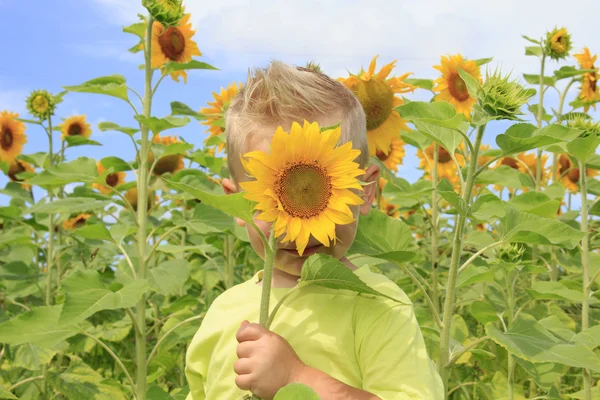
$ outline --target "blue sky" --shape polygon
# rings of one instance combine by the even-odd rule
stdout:
[[[594,53],[600,53],[600,36],[597,32],[597,16],[600,12],[600,3],[589,0],[530,2],[507,0],[501,3],[464,0],[453,1],[331,0],[278,1],[266,0],[221,0],[214,2],[187,0],[186,5],[198,34],[194,37],[204,55],[198,59],[218,67],[221,71],[192,71],[186,85],[165,80],[154,103],[153,115],[168,116],[170,101],[180,101],[199,111],[212,98],[211,93],[233,81],[244,81],[249,67],[266,65],[271,58],[300,65],[315,59],[332,77],[347,76],[346,70],[355,71],[368,64],[373,55],[380,54],[380,63],[398,59],[396,74],[412,71],[418,78],[435,78],[438,72],[431,67],[438,64],[440,55],[460,52],[471,59],[495,56],[491,68],[500,65],[517,76],[538,71],[538,59],[523,56],[525,43],[520,34],[539,37],[556,25],[565,25],[572,34],[575,50],[579,51],[585,44]],[[75,85],[96,77],[118,73],[126,77],[129,85],[142,92],[141,53],[134,55],[127,52],[137,38],[121,32],[121,26],[136,22],[141,0],[0,0],[0,14],[4,16],[0,29],[3,46],[3,60],[0,69],[0,108],[20,112],[26,119],[25,99],[30,91],[42,88],[57,93],[62,86]],[[81,156],[100,158],[112,155],[131,161],[134,153],[128,138],[116,132],[99,132],[95,126],[102,121],[111,121],[127,126],[135,126],[129,107],[119,100],[96,95],[69,93],[57,112],[58,119],[85,113],[94,130],[91,138],[102,143],[104,147],[85,147],[70,149],[67,157],[71,159]],[[187,127],[169,132],[178,135],[199,146],[206,136],[204,127],[193,120]],[[30,126],[25,153],[45,151],[48,143],[42,131]],[[414,149],[407,148],[407,157],[398,174],[412,181],[419,177]],[[503,132],[508,124],[495,122],[488,129],[484,141],[493,145],[495,135]],[[546,99],[547,109],[557,106],[557,96],[553,93]],[[550,62],[550,70],[561,65],[575,65],[571,58],[565,63]],[[414,99],[427,99],[427,92],[407,96]],[[55,134],[55,146],[60,144],[60,136]],[[7,177],[1,176],[0,186],[4,186]],[[598,111],[593,113],[595,120],[600,118]],[[575,85],[570,96],[576,96]]]

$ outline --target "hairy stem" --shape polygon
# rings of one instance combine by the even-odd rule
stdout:
[[[434,147],[432,177],[432,185],[433,189],[432,196],[432,220],[431,253],[431,261],[432,267],[431,280],[432,298],[431,300],[436,314],[439,314],[439,310],[438,271],[438,251],[437,247],[438,227],[438,195],[436,190],[438,178],[437,170],[439,157],[438,152],[439,145],[435,142]]]
[[[580,187],[582,200],[581,211],[581,228],[585,235],[581,244],[582,249],[581,254],[583,289],[582,316],[581,330],[583,331],[589,328],[589,309],[590,287],[589,249],[589,236],[588,217],[587,180],[585,166],[585,162],[579,162],[580,180]],[[583,369],[584,395],[584,400],[591,400],[592,396],[591,390],[592,386],[591,372],[587,369]]]
[[[540,78],[539,101],[537,113],[537,122],[538,128],[542,128],[543,118],[543,111],[544,89],[544,80],[545,62],[546,58],[545,53],[542,57],[540,73]],[[536,191],[539,191],[541,182],[542,174],[542,155],[543,151],[539,148],[538,153],[536,173],[536,181],[535,179],[536,187]]]
[[[265,249],[265,260],[262,284],[263,282],[262,290],[259,323],[263,326],[267,326],[269,314],[269,310],[270,294],[272,282],[272,278],[274,263],[274,256],[276,243],[276,239],[274,231],[271,231],[268,241],[268,245]]]

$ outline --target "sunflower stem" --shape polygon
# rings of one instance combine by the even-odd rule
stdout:
[[[138,173],[138,197],[137,218],[138,222],[137,239],[138,271],[137,275],[139,279],[145,279],[147,275],[147,262],[146,258],[147,232],[146,224],[147,216],[148,186],[147,177],[148,173],[149,129],[141,123],[141,138],[140,161]],[[137,368],[136,383],[137,400],[146,400],[146,385],[147,367],[145,310],[146,312],[146,297],[144,293],[136,305],[136,321],[139,329],[136,333],[136,364]],[[143,100],[143,109],[142,114],[146,117],[150,117],[152,102],[152,83],[153,71],[151,67],[151,54],[153,17],[149,15],[146,31],[144,51],[145,61],[145,92]]]
[[[506,290],[507,296],[506,295],[507,303],[507,326],[509,330],[512,325],[514,317],[514,301],[513,290],[514,288],[512,276],[512,271],[508,271],[506,276],[507,286]],[[508,395],[507,400],[514,400],[514,372],[516,364],[514,357],[511,353],[508,353],[508,364],[507,368],[508,376],[507,382],[508,388]]]
[[[268,246],[265,247],[265,260],[262,283],[263,281],[262,289],[259,322],[265,328],[268,321],[269,313],[270,291],[271,292],[273,269],[274,267],[274,257],[276,242],[276,237],[274,231],[272,230],[268,239]]]
[[[581,254],[583,288],[582,317],[581,330],[583,331],[589,328],[589,308],[590,286],[589,251],[589,236],[588,217],[587,180],[584,162],[579,161],[580,181],[580,187],[582,200],[581,213],[581,228],[585,235],[581,244],[582,249]],[[583,369],[584,396],[584,400],[591,400],[592,396],[591,390],[592,386],[591,372],[587,369]]]
[[[541,60],[540,79],[540,91],[538,108],[537,113],[537,122],[538,128],[542,128],[543,118],[543,110],[544,88],[544,81],[545,63],[546,57],[544,53]],[[543,151],[540,149],[538,149],[537,165],[536,172],[536,191],[540,191],[541,180],[542,176],[542,157]]]
[[[442,328],[440,334],[440,350],[439,355],[438,368],[444,384],[445,390],[447,393],[450,368],[448,367],[450,352],[450,332],[455,303],[455,293],[459,262],[461,253],[463,234],[466,218],[464,214],[459,214],[456,223],[454,232],[453,249],[446,290],[446,296],[444,304],[443,313]],[[475,172],[477,168],[477,159],[485,128],[485,124],[478,128],[476,139],[470,158],[466,182],[462,192],[462,198],[468,208],[472,199],[472,191],[475,179]]]
[[[432,230],[431,243],[432,285],[432,300],[435,311],[439,313],[439,303],[438,280],[438,251],[437,247],[438,225],[438,199],[436,190],[438,178],[437,174],[438,162],[439,157],[438,152],[439,145],[435,142],[434,147],[432,177]]]

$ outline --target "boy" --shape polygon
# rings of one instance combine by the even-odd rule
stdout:
[[[279,244],[276,254],[270,307],[274,307],[284,294],[296,285],[305,259],[313,253],[326,253],[340,260],[369,286],[406,303],[399,304],[383,298],[369,298],[344,290],[331,290],[311,284],[288,298],[278,312],[269,331],[257,324],[259,313],[262,271],[258,272],[252,279],[228,290],[216,299],[208,311],[187,352],[186,374],[191,391],[188,400],[240,399],[250,391],[264,400],[272,399],[279,389],[296,381],[314,389],[322,399],[367,399],[371,400],[420,399],[435,400],[444,398],[441,380],[427,353],[422,335],[409,300],[404,292],[383,275],[374,273],[366,266],[357,269],[344,255],[354,240],[357,226],[357,221],[336,227],[337,244],[325,247],[311,237],[303,255],[299,256],[294,243]],[[254,71],[243,90],[232,101],[226,115],[228,159],[232,179],[224,179],[222,185],[227,194],[240,191],[239,183],[249,179],[245,174],[240,158],[245,153],[256,150],[268,152],[272,137],[278,125],[288,132],[292,122],[315,121],[321,126],[331,126],[341,121],[341,143],[352,141],[353,147],[361,150],[361,156],[356,160],[367,173],[358,179],[365,182],[378,182],[379,169],[376,165],[367,166],[368,156],[365,114],[357,98],[341,84],[320,73],[303,68],[294,68],[279,62],[272,62],[267,69]],[[370,212],[377,184],[364,186],[363,205],[351,207],[355,217]],[[262,257],[265,251],[257,233],[249,227],[248,232],[253,249]],[[269,235],[270,223],[254,220],[265,235]]]

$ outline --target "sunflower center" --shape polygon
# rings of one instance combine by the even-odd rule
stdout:
[[[558,52],[564,52],[566,48],[566,39],[565,35],[559,34],[561,35],[556,36],[554,41],[552,44],[552,49]]]
[[[106,178],[106,184],[111,187],[115,187],[118,184],[119,180],[118,174],[112,173],[114,174],[109,174]]]
[[[327,206],[332,193],[332,187],[330,178],[327,173],[326,169],[322,167],[315,161],[313,162],[299,162],[289,165],[280,174],[275,184],[275,192],[284,210],[291,216],[306,219],[319,215]]]
[[[580,172],[579,168],[573,168],[571,169],[570,169],[567,175],[568,179],[572,182],[574,183],[578,183],[579,181],[580,176]]]
[[[501,165],[506,165],[512,168],[513,169],[518,169],[518,162],[513,158],[509,157],[505,157],[501,162]]]
[[[82,216],[77,218],[74,225],[76,226],[80,226],[84,224],[85,224],[86,218]]]
[[[449,152],[444,148],[440,146],[438,148],[438,162],[440,163],[444,163],[444,164],[449,162],[453,159],[452,158]]]
[[[185,37],[177,27],[170,27],[161,35],[160,35],[158,40],[161,47],[162,52],[172,61],[178,61],[185,49]]]
[[[448,88],[452,96],[459,101],[466,101],[470,96],[466,85],[463,79],[457,73],[451,75],[448,80]]]
[[[571,167],[571,165],[570,160],[566,157],[560,157],[559,160],[559,167],[558,171],[560,175],[561,175]]]
[[[45,112],[48,108],[49,106],[48,99],[44,96],[40,94],[33,99],[32,104],[33,109],[38,112]]]
[[[13,142],[13,133],[11,129],[7,127],[3,127],[1,131],[0,132],[0,146],[1,146],[3,150],[7,151],[11,149]]]
[[[23,180],[17,178],[16,175],[20,173],[25,171],[25,169],[19,161],[17,161],[11,165],[9,169],[8,175],[11,181],[16,182],[20,182]]]
[[[69,135],[67,136],[77,136],[82,135],[83,131],[82,126],[78,123],[72,123],[68,128],[67,134]]]
[[[593,73],[590,73],[589,81],[589,85],[592,92],[596,92],[597,86],[597,80],[596,82],[597,76],[595,72],[591,72]],[[594,68],[594,66],[591,67]]]
[[[360,81],[356,86],[355,93],[363,107],[366,117],[367,130],[372,130],[382,125],[388,118],[392,111],[394,95],[393,91],[385,81],[372,79],[368,81]]]
[[[379,149],[376,150],[376,155],[380,161],[381,160],[383,162],[387,161],[387,160],[391,154],[391,152],[387,153],[389,154],[387,155],[382,151]]]

